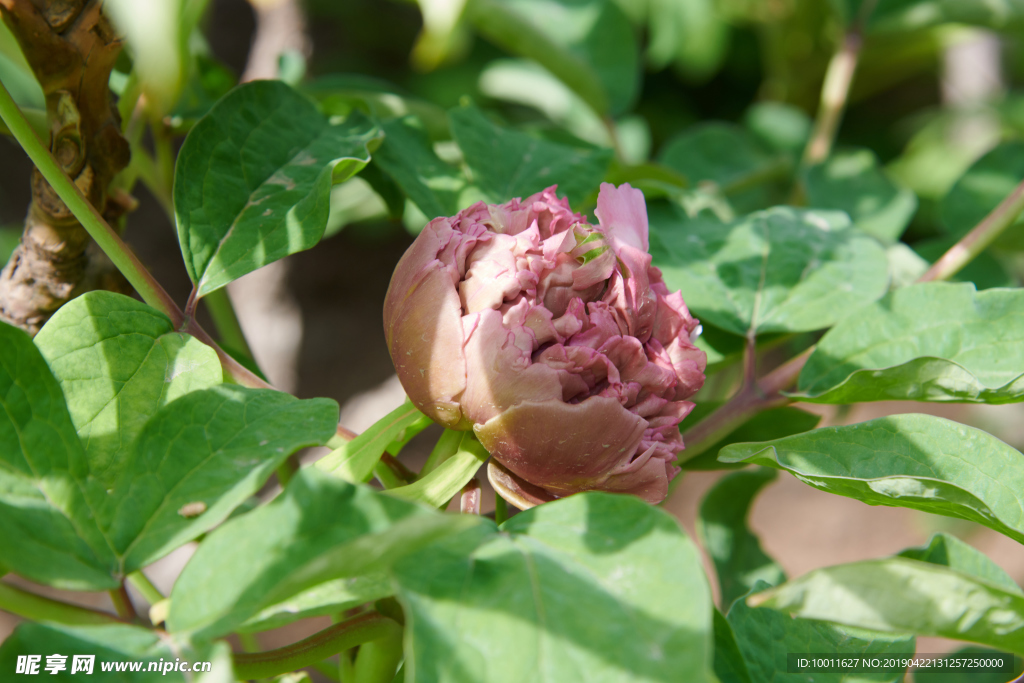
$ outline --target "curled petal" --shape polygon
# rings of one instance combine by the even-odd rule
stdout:
[[[642,191],[631,187],[628,183],[617,187],[607,183],[601,183],[595,213],[602,227],[616,246],[626,245],[645,253],[649,251],[648,232],[648,220],[645,201]]]
[[[474,427],[475,434],[493,457],[518,476],[557,495],[598,488],[615,468],[630,461],[636,451],[647,425],[646,421],[623,408],[616,400],[604,397],[592,397],[578,404],[566,404],[559,399],[521,403]]]
[[[546,502],[550,502],[556,499],[554,495],[521,479],[495,460],[491,459],[488,463],[487,468],[488,479],[497,494],[520,510],[526,510]]]

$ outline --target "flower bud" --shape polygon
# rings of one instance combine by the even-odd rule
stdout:
[[[706,355],[690,341],[700,331],[678,292],[670,294],[648,252],[648,223],[643,193],[627,185],[602,184],[597,204],[598,226],[591,225],[550,188],[523,201],[516,199],[501,205],[478,203],[451,217],[436,218],[427,225],[398,264],[386,296],[384,318],[388,348],[405,391],[419,409],[449,429],[473,430],[483,445],[509,472],[557,497],[592,489],[633,493],[653,503],[663,500],[678,469],[673,464],[683,445],[678,425],[694,406],[686,400],[703,385]]]

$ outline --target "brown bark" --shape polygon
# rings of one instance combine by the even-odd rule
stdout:
[[[95,207],[109,219],[125,211],[125,202],[108,200],[107,189],[114,175],[127,165],[130,153],[128,143],[121,134],[118,117],[108,85],[110,73],[123,44],[101,10],[102,0],[0,0],[0,15],[16,37],[46,96],[50,151]],[[97,287],[124,289],[127,285],[112,272],[101,253],[90,247],[91,238],[37,170],[32,169],[32,195],[21,243],[0,275],[0,319],[34,334],[59,306],[84,290]]]

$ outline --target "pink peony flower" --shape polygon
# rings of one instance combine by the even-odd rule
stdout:
[[[647,212],[642,192],[627,185],[602,184],[597,204],[598,227],[591,225],[550,188],[523,201],[516,199],[501,205],[475,204],[453,217],[437,218],[428,224],[398,264],[386,296],[384,318],[387,343],[400,380],[412,401],[426,414],[449,429],[472,430],[491,455],[515,476],[557,497],[592,489],[633,493],[653,503],[665,499],[669,482],[679,471],[673,462],[684,447],[678,425],[694,406],[687,400],[703,385],[706,356],[690,340],[699,330],[698,321],[691,317],[679,292],[670,293],[649,256]]]

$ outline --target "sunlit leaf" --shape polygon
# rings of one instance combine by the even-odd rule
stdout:
[[[331,184],[350,178],[370,160],[367,146],[378,138],[381,132],[365,118],[354,114],[340,123],[323,116],[310,101],[280,81],[255,81],[236,88],[193,128],[180,151],[175,171],[174,200],[179,241],[188,271],[201,296],[271,262],[317,244],[327,225]]]
[[[994,529],[1020,542],[1024,540],[1024,455],[985,432],[934,416],[915,414],[890,416],[848,426],[820,428],[809,432],[759,444],[734,444],[722,450],[719,457],[724,462],[746,462],[786,470],[808,485],[830,493],[858,499],[869,504],[902,507],[973,521]]]
[[[695,548],[671,517],[633,497],[594,493],[582,493],[518,514],[503,525],[499,534],[492,524],[449,538],[401,560],[394,570],[407,621],[406,675],[409,682],[442,683],[467,680],[556,682],[677,681],[710,681],[712,633],[710,596]]]
[[[994,289],[976,293],[971,283],[956,284],[932,282],[897,289],[878,302],[839,322],[822,338],[801,373],[798,388],[803,400],[826,403],[847,403],[882,400],[958,401],[984,403],[1007,403],[1024,399],[1024,291],[1017,289]]]

